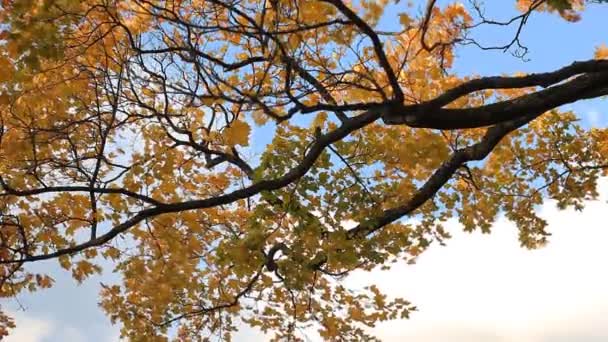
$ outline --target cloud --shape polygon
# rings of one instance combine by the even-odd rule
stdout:
[[[8,301],[3,306],[16,321],[16,328],[12,330],[7,341],[12,342],[61,342],[118,341],[118,327],[110,324],[110,320],[101,310],[98,305],[100,281],[115,281],[117,277],[109,272],[93,276],[82,284],[76,283],[71,277],[70,273],[60,268],[55,260],[31,264],[29,271],[49,274],[56,280],[53,288],[31,293],[24,293],[19,295],[19,304],[25,307],[25,311],[19,311],[15,302]]]
[[[16,314],[10,312],[8,316],[14,317],[16,322],[17,326],[5,340],[7,342],[38,342],[42,341],[51,334],[54,328],[51,321],[35,318],[27,317],[20,313]]]
[[[588,203],[583,213],[572,210],[558,211],[552,202],[541,208],[542,216],[548,220],[553,235],[548,246],[539,250],[529,251],[519,247],[515,225],[501,218],[494,226],[490,235],[464,233],[456,222],[447,225],[454,235],[446,247],[435,246],[421,256],[417,264],[410,266],[399,264],[388,271],[374,271],[372,275],[361,273],[355,274],[347,281],[362,284],[371,279],[390,295],[403,297],[413,302],[420,310],[408,321],[397,321],[380,324],[374,331],[384,342],[409,340],[425,342],[444,341],[482,341],[492,342],[515,341],[529,342],[592,341],[608,341],[608,326],[605,319],[608,315],[608,275],[605,271],[605,263],[608,258],[608,228],[605,223],[606,200],[608,193],[608,182],[604,179],[600,184],[602,198]]]
[[[233,339],[235,341],[261,342],[268,340],[268,336],[265,335],[260,329],[256,328],[252,328],[243,324],[241,328],[234,334]]]
[[[120,341],[120,326],[111,324],[110,320],[98,305],[100,288],[100,283],[117,283],[121,281],[120,273],[111,272],[113,265],[109,262],[102,259],[99,263],[105,270],[99,275],[93,275],[81,284],[77,283],[72,277],[70,272],[60,268],[56,260],[48,260],[39,262],[28,264],[28,270],[33,273],[45,273],[50,275],[55,281],[53,288],[32,292],[24,292],[18,295],[18,301],[8,300],[2,303],[2,308],[6,310],[8,315],[16,319],[16,328],[11,330],[9,342],[95,342],[99,341],[116,342]],[[24,310],[20,311],[23,306]]]
[[[119,341],[119,336],[118,331],[109,327],[106,332],[107,338],[103,339],[104,335],[91,334],[91,328],[94,324],[89,325],[75,326],[70,322],[59,317],[55,318],[47,318],[34,315],[27,311],[15,313],[9,312],[10,316],[15,318],[16,327],[4,341],[9,342],[65,342],[63,341],[75,342],[102,341],[115,342]]]

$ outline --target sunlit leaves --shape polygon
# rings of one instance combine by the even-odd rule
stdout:
[[[595,51],[595,55],[594,55],[596,59],[608,59],[608,46],[605,45],[607,44],[603,44],[598,47],[597,47]]]
[[[585,200],[595,198],[597,176],[604,174],[608,148],[606,129],[583,130],[573,113],[552,111],[502,139],[487,158],[463,163],[422,202],[420,193],[431,176],[451,171],[450,158],[484,139],[486,128],[443,131],[382,123],[384,111],[424,103],[472,79],[454,73],[455,45],[468,41],[467,34],[479,18],[458,2],[433,7],[426,19],[411,6],[385,1],[206,1],[202,0],[36,1],[13,0],[2,3],[0,42],[0,222],[1,296],[51,287],[54,281],[47,275],[30,273],[20,262],[33,257],[54,259],[79,282],[103,271],[114,271],[122,278],[118,283],[102,285],[101,307],[121,328],[125,339],[163,342],[171,334],[189,342],[216,335],[226,339],[244,323],[275,334],[276,340],[292,338],[302,329],[316,328],[325,339],[372,340],[365,329],[387,319],[407,318],[414,307],[403,299],[386,297],[374,285],[354,291],[340,279],[354,269],[370,270],[399,261],[413,262],[432,244],[450,238],[442,224],[456,217],[467,231],[489,232],[501,213],[518,225],[522,245],[531,249],[547,243],[548,229],[535,210],[548,197],[562,207],[581,209]],[[449,109],[475,107],[532,93],[535,87],[508,89],[485,89],[466,94],[444,106]],[[572,21],[583,8],[580,1],[549,1],[534,10],[555,11]],[[13,322],[0,314],[0,336]],[[596,49],[596,59],[607,58],[604,45]],[[384,29],[386,20],[397,23],[395,33]],[[412,209],[402,216],[392,214],[410,205]],[[533,2],[517,2],[525,12]]]
[[[236,145],[247,146],[249,145],[249,137],[251,129],[249,125],[245,122],[241,120],[234,120],[224,131],[222,135],[227,145],[232,146]]]
[[[580,20],[580,11],[584,10],[585,6],[585,0],[550,0],[546,1],[518,0],[517,4],[520,10],[524,11],[535,10],[544,10],[553,12],[554,11],[556,12],[565,19],[569,21],[576,21]]]

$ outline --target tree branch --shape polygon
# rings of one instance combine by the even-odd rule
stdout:
[[[554,108],[580,100],[602,96],[608,94],[608,60],[593,60],[584,62],[578,62],[554,72],[517,77],[488,77],[470,81],[448,91],[434,99],[420,104],[410,105],[395,105],[382,117],[385,123],[391,125],[405,124],[411,127],[440,129],[445,130],[485,127],[526,116],[531,113],[544,112]],[[482,90],[523,88],[537,86],[547,87],[552,84],[558,84],[545,89],[511,99],[477,107],[465,108],[441,108],[461,97]],[[559,83],[573,76],[577,77],[565,82]]]

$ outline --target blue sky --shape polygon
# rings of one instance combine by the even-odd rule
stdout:
[[[608,30],[605,29],[608,18],[608,5],[590,5],[589,9],[584,13],[581,21],[574,23],[565,23],[563,19],[556,15],[541,13],[532,17],[522,35],[522,43],[530,49],[526,57],[526,61],[514,57],[509,54],[498,51],[486,51],[481,54],[475,46],[460,48],[455,68],[462,75],[478,74],[484,76],[508,73],[524,72],[525,73],[551,71],[569,64],[577,60],[586,60],[592,58],[595,48],[603,43],[608,45]],[[566,107],[575,111],[580,114],[584,125],[588,127],[592,124],[601,124],[596,114],[589,114],[605,111],[608,107],[607,100],[595,100],[581,101]],[[513,1],[488,1],[486,8],[488,17],[506,19],[511,17],[514,12]],[[503,45],[496,43],[497,39],[504,43],[509,41],[512,36],[512,32],[499,29],[483,29],[478,31],[477,36],[480,42],[486,42],[486,45]]]
[[[432,248],[415,266],[407,267],[400,265],[391,271],[379,273],[372,278],[380,280],[391,294],[405,297],[415,302],[422,311],[410,321],[386,324],[380,332],[386,341],[399,341],[407,337],[416,341],[444,341],[448,335],[452,341],[525,341],[538,342],[581,341],[608,341],[608,329],[602,327],[601,318],[608,314],[608,297],[604,294],[608,281],[599,271],[603,260],[608,260],[605,244],[599,236],[608,237],[602,223],[602,212],[606,210],[605,197],[602,204],[592,203],[590,209],[580,214],[569,211],[559,213],[549,204],[543,208],[554,232],[552,243],[541,251],[529,252],[518,248],[515,228],[507,222],[498,221],[496,234],[489,236],[456,234],[445,248]],[[2,308],[16,315],[18,327],[9,342],[116,341],[118,328],[113,326],[97,306],[99,282],[117,280],[116,276],[109,274],[88,279],[84,284],[78,285],[52,261],[31,265],[32,269],[49,271],[56,281],[54,288],[37,293],[20,295],[17,300],[2,300]],[[608,42],[608,32],[605,28],[608,17],[608,5],[599,5],[584,13],[582,21],[570,25],[555,15],[540,14],[532,17],[521,39],[530,49],[526,62],[498,51],[480,53],[475,47],[459,49],[456,70],[462,74],[491,75],[505,73],[550,71],[575,61],[592,58],[595,45]],[[568,107],[579,113],[585,126],[606,125],[607,100],[596,100],[577,103]],[[488,16],[507,18],[514,14],[514,1],[487,1]],[[490,43],[509,38],[502,31],[486,30],[478,33],[478,39]],[[238,335],[237,341],[253,341],[254,333],[246,329]],[[365,277],[355,275],[351,280],[355,283],[365,281]],[[504,273],[493,271],[496,263],[504,267]],[[457,232],[459,227],[454,222],[450,227]],[[608,195],[608,187],[604,184],[604,193]],[[255,334],[261,342],[265,338]],[[576,318],[581,316],[587,323]]]

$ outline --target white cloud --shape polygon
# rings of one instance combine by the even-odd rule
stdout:
[[[52,322],[48,320],[27,317],[22,314],[17,314],[9,313],[9,316],[14,317],[16,322],[17,326],[5,340],[7,342],[40,342],[51,334],[54,328]]]
[[[85,325],[77,327],[64,320],[59,317],[53,319],[40,317],[27,311],[15,313],[9,312],[10,316],[15,318],[16,327],[6,339],[6,342],[83,342],[104,340],[103,336],[91,335],[91,327],[96,323],[92,322],[91,326]],[[115,342],[119,341],[119,332],[108,327],[107,342]]]
[[[235,333],[233,337],[234,341],[262,342],[267,340],[267,336],[260,330],[256,328],[252,328],[248,326],[243,325],[239,330],[239,331]]]
[[[398,265],[388,271],[375,271],[372,275],[359,273],[349,280],[362,283],[371,278],[390,295],[404,297],[418,306],[420,311],[413,314],[411,320],[383,323],[373,330],[386,342],[408,340],[425,342],[444,341],[481,341],[496,342],[511,341],[534,342],[585,341],[608,341],[608,290],[608,275],[605,271],[605,263],[608,258],[608,228],[605,224],[606,199],[608,194],[608,183],[604,180],[600,185],[603,196],[599,201],[590,202],[582,213],[571,210],[559,211],[551,204],[544,205],[541,212],[548,221],[553,235],[548,246],[539,250],[529,251],[519,248],[515,226],[502,218],[495,224],[491,235],[463,233],[455,222],[449,225],[454,235],[446,247],[436,246],[421,256],[418,263],[412,266]]]

